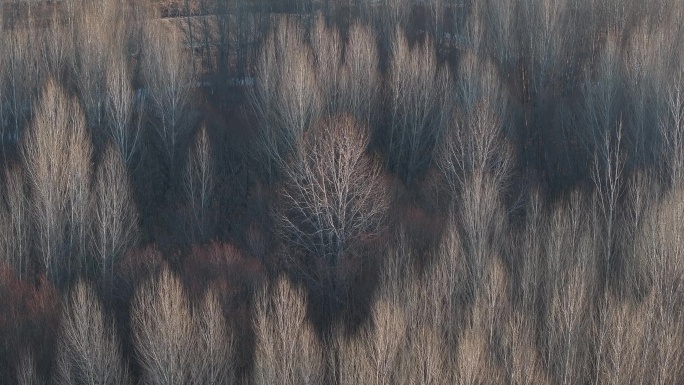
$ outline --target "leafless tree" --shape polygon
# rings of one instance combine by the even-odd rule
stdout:
[[[515,265],[519,268],[521,305],[524,310],[529,314],[537,314],[542,294],[541,289],[542,278],[545,272],[539,268],[545,256],[545,244],[548,237],[548,233],[549,225],[546,205],[539,191],[532,191],[526,207],[526,219],[524,227],[524,235],[521,241],[520,250],[515,261]]]
[[[126,365],[122,361],[121,348],[114,328],[105,317],[101,304],[92,288],[80,281],[72,291],[67,302],[64,307],[60,328],[57,358],[57,384],[132,384],[131,376]]]
[[[596,383],[615,384],[640,383],[652,380],[652,378],[647,379],[649,352],[649,346],[652,342],[652,316],[650,312],[650,298],[642,302],[635,302],[631,299],[623,300],[606,293],[602,303],[601,311],[600,340],[603,344],[599,350],[603,356],[599,361],[601,365],[597,370]]]
[[[546,285],[545,300],[549,308],[546,323],[546,333],[545,362],[551,369],[559,383],[569,384],[591,380],[588,369],[592,341],[592,301],[601,290],[597,290],[597,271],[594,251],[596,246],[595,229],[589,217],[582,215],[589,206],[582,203],[582,196],[576,193],[569,200],[557,207],[552,215],[547,243],[546,269],[544,275],[550,281]]]
[[[0,211],[0,216],[3,218],[2,223],[6,226],[0,235],[3,256],[10,262],[20,279],[27,277],[30,270],[31,262],[29,259],[30,243],[29,245],[30,233],[30,211],[24,179],[21,168],[17,165],[9,165],[5,168],[4,193],[5,200]]]
[[[501,1],[489,0],[476,3],[474,12],[471,17],[477,17],[486,20],[488,28],[486,32],[488,40],[485,44],[486,51],[489,52],[492,58],[505,69],[512,71],[515,64],[520,56],[521,42],[518,41],[519,33],[519,29],[518,12],[523,2],[515,0],[509,0]]]
[[[35,40],[35,29],[28,28],[12,28],[7,34],[3,34],[4,45],[6,50],[4,57],[4,71],[6,90],[3,96],[7,107],[5,111],[8,121],[8,132],[4,132],[2,137],[3,145],[5,140],[18,141],[25,123],[30,115],[32,102],[40,93],[45,74],[37,50],[38,44],[32,44]]]
[[[505,223],[505,211],[501,198],[507,184],[512,162],[512,157],[503,133],[503,124],[506,114],[506,95],[491,64],[482,62],[472,55],[467,55],[462,59],[458,84],[459,104],[449,133],[443,142],[438,163],[452,195],[462,231],[461,242],[469,265],[472,289],[478,286],[488,259],[500,251],[503,227]]]
[[[499,259],[493,257],[485,267],[481,289],[477,293],[470,317],[462,331],[456,357],[458,384],[476,384],[485,382],[502,383],[504,375],[494,359],[494,347],[498,332],[505,324],[509,306],[509,300],[506,296],[507,292],[508,279],[505,271]]]
[[[71,53],[72,45],[71,36],[68,28],[60,19],[57,14],[54,14],[45,29],[41,31],[39,48],[41,52],[40,55],[43,62],[43,66],[49,76],[59,79],[62,77],[64,71],[67,67],[69,57]]]
[[[524,312],[513,309],[511,314],[507,315],[507,322],[503,327],[503,343],[505,351],[504,358],[508,383],[519,384],[533,383],[536,384],[551,384],[552,382],[539,350],[535,343],[536,335],[535,320]]]
[[[42,385],[47,383],[38,373],[33,353],[28,349],[27,349],[19,354],[19,358],[16,370],[16,378],[18,385]]]
[[[187,298],[180,281],[166,266],[157,277],[152,279],[137,289],[132,306],[132,320],[133,338],[136,356],[142,368],[142,379],[144,383],[156,385],[171,384],[191,383],[192,376],[190,363],[194,360],[196,338],[195,334],[194,323]]]
[[[316,77],[314,57],[311,48],[304,42],[300,26],[292,21],[282,21],[276,31],[277,45],[281,59],[279,66],[279,75],[280,82],[276,90],[275,98],[277,108],[276,129],[281,131],[280,140],[285,150],[277,154],[277,158],[285,158],[291,154],[298,158],[302,158],[301,145],[305,134],[320,116],[322,105],[320,90]]]
[[[445,15],[447,10],[446,5],[449,3],[442,0],[430,0],[426,2],[426,11],[428,19],[428,27],[432,35],[437,47],[441,46],[442,42],[445,38],[444,33],[444,25],[446,17]]]
[[[401,360],[407,334],[407,326],[406,303],[411,297],[405,289],[410,279],[410,249],[404,233],[400,231],[387,253],[382,265],[379,288],[371,310],[370,321],[354,334],[350,334],[340,325],[335,332],[335,347],[337,351],[340,384],[345,385],[361,383],[376,384],[390,383],[396,378],[402,364]]]
[[[5,89],[7,80],[5,75],[6,69],[6,55],[1,55],[0,58],[0,143],[2,147],[2,152],[4,153],[6,131],[8,126],[7,119],[7,112],[6,89]],[[3,52],[7,52],[6,44],[7,46],[6,38],[2,37],[0,40],[0,48]],[[0,28],[4,28],[2,22],[0,22]]]
[[[193,374],[193,383],[198,385],[207,384],[230,384],[235,382],[235,365],[234,356],[236,347],[233,332],[224,317],[219,299],[219,294],[216,287],[210,287],[206,294],[196,317],[196,335],[199,339],[196,350],[193,355],[191,365]]]
[[[233,17],[236,13],[238,6],[234,1],[226,0],[215,0],[213,6],[216,21],[215,34],[217,57],[216,59],[218,71],[228,77],[231,66],[230,67],[231,40],[233,33]],[[202,32],[206,42],[208,39],[207,35],[211,33],[208,29],[210,23],[202,23]]]
[[[85,220],[89,207],[89,171],[92,148],[85,129],[85,119],[77,103],[65,94],[55,82],[49,80],[36,111],[33,123],[23,140],[22,159],[27,178],[31,188],[31,208],[41,266],[51,279],[58,283],[60,266],[66,266],[69,270],[72,261],[68,258],[72,252],[81,253],[85,251]]]
[[[138,236],[137,231],[137,214],[125,165],[117,147],[110,142],[107,146],[96,172],[93,191],[93,224],[90,229],[90,247],[103,277],[112,277],[114,266],[117,260],[128,248],[134,244]]]
[[[410,48],[408,42],[401,29],[396,29],[392,43],[389,79],[389,102],[391,118],[387,134],[387,166],[398,174],[406,184],[414,183],[431,164],[436,144],[444,133],[450,110],[448,93],[450,81],[448,68],[438,66],[435,50],[430,41]]]
[[[189,151],[184,178],[185,191],[189,200],[189,216],[193,242],[201,242],[207,240],[211,235],[213,219],[211,206],[214,193],[214,169],[210,139],[207,131],[206,126],[202,126],[195,139],[194,145]]]
[[[406,337],[406,321],[403,308],[400,304],[387,297],[381,297],[374,303],[371,313],[372,323],[363,328],[357,335],[346,337],[342,331],[338,336],[340,369],[340,384],[345,384],[363,383],[377,385],[391,383],[396,380],[399,369],[401,354]]]
[[[380,37],[390,38],[393,32],[398,28],[406,28],[411,9],[410,0],[381,0],[377,2],[369,2],[365,6],[369,15],[372,19],[373,24],[378,26]]]
[[[346,106],[347,111],[352,114],[359,123],[373,128],[378,117],[381,78],[379,72],[379,60],[377,43],[374,33],[370,27],[356,23],[350,28],[347,46],[346,46],[341,78],[343,96],[341,98],[342,103]]]
[[[435,255],[435,260],[424,272],[409,274],[407,278],[401,285],[406,293],[406,299],[401,301],[405,310],[406,320],[406,339],[400,354],[400,361],[397,373],[398,384],[443,384],[454,383],[456,379],[452,352],[457,345],[452,337],[456,335],[461,325],[457,301],[458,294],[462,283],[458,278],[460,272],[453,269],[461,270],[457,265],[460,255],[456,249],[456,255],[442,254]],[[453,244],[454,239],[448,239],[445,243]]]
[[[340,97],[340,89],[342,58],[342,49],[343,47],[339,32],[336,28],[330,28],[326,26],[326,21],[322,13],[318,13],[311,32],[311,42],[314,58],[314,65],[316,72],[317,83],[320,88],[320,97],[324,100],[323,109],[327,115],[334,114],[338,109],[341,102]]]
[[[625,169],[626,155],[624,139],[624,122],[623,115],[620,109],[619,94],[620,77],[619,58],[615,41],[608,40],[600,62],[599,77],[597,83],[591,83],[585,87],[585,98],[586,130],[589,134],[589,144],[594,152],[594,163],[592,177],[596,190],[595,201],[597,206],[595,212],[601,219],[600,224],[603,232],[601,248],[602,268],[605,274],[609,272],[611,265],[615,262],[616,254],[615,245],[618,240],[619,224],[618,219],[620,207],[619,203],[625,191]]]
[[[180,144],[185,138],[188,133],[190,125],[189,114],[190,98],[194,81],[189,59],[183,46],[183,40],[179,31],[157,21],[149,24],[145,30],[146,46],[142,56],[142,68],[145,85],[151,105],[151,110],[157,119],[154,125],[158,138],[160,147],[169,168],[170,175],[174,175]]]
[[[665,95],[666,105],[666,111],[659,124],[660,137],[663,139],[662,154],[666,167],[665,171],[669,177],[670,184],[676,188],[681,188],[684,181],[684,71],[677,71],[667,86]]]
[[[673,55],[669,50],[679,50],[672,41],[679,40],[666,31],[667,25],[649,28],[645,23],[634,30],[629,39],[623,53],[624,79],[624,86],[621,101],[625,112],[623,118],[625,129],[625,146],[631,154],[630,160],[637,167],[652,167],[656,162],[658,155],[657,147],[659,131],[652,128],[659,124],[659,117],[666,117],[668,88],[676,83],[677,73],[682,71],[669,71],[670,66],[677,66],[676,61],[671,59]]]
[[[323,382],[323,353],[321,344],[318,340],[313,327],[309,322],[306,316],[306,298],[302,289],[295,287],[288,282],[286,278],[281,277],[274,283],[272,290],[262,289],[256,300],[256,312],[254,322],[254,326],[257,337],[254,368],[254,379],[257,384],[272,384],[276,383],[285,385],[306,384],[318,384]]]
[[[275,116],[277,110],[274,90],[279,80],[278,69],[279,64],[276,55],[276,41],[274,32],[270,32],[262,46],[257,59],[255,84],[248,94],[251,106],[258,121],[258,143],[255,152],[263,163],[264,171],[269,181],[273,180],[279,165],[279,160],[283,161],[279,151],[279,132],[276,127]]]
[[[104,139],[98,134],[107,128],[105,122],[107,111],[107,71],[111,56],[120,57],[124,53],[125,29],[122,23],[122,3],[115,1],[81,1],[69,0],[68,8],[72,11],[71,17],[74,22],[70,25],[72,42],[71,55],[71,71],[76,82],[79,96],[83,104],[87,119],[88,125],[93,131],[98,141]]]
[[[140,119],[134,120],[133,117],[136,106],[135,98],[131,83],[130,72],[127,62],[123,57],[118,60],[112,59],[109,63],[107,69],[107,118],[111,137],[113,138],[126,165],[130,166],[134,155],[138,148],[140,143],[142,120]]]
[[[68,249],[70,256],[81,270],[87,267],[86,260],[88,252],[88,232],[92,224],[91,219],[93,201],[91,192],[93,153],[93,147],[90,135],[90,131],[86,130],[85,123],[77,120],[80,115],[75,115],[72,127],[66,129],[71,130],[68,147],[60,149],[68,152],[67,159],[68,163],[65,167],[66,187],[66,203],[69,217],[68,232]],[[78,108],[73,112],[78,113]]]
[[[323,105],[316,77],[313,54],[310,47],[305,43],[300,25],[291,19],[279,19],[277,25],[264,44],[257,63],[257,78],[253,93],[250,94],[251,105],[260,121],[256,151],[269,181],[273,181],[283,168],[290,157],[301,157],[301,147],[305,133],[318,118]]]
[[[380,166],[366,155],[366,150],[369,140],[368,131],[356,125],[352,118],[343,116],[333,118],[308,134],[302,151],[305,156],[302,162],[291,162],[286,169],[284,184],[280,190],[280,200],[276,218],[282,237],[292,246],[318,261],[328,273],[322,275],[335,284],[335,270],[339,263],[359,250],[363,240],[378,235],[383,228],[388,204],[385,184],[382,178]]]
[[[684,233],[681,219],[684,206],[681,189],[676,189],[666,195],[660,204],[650,210],[641,236],[645,251],[647,271],[653,282],[652,291],[645,301],[646,308],[645,313],[650,316],[652,324],[652,346],[648,356],[652,358],[648,374],[653,382],[664,383],[674,381],[682,376],[682,357],[684,357],[684,331],[677,319],[682,316],[681,299],[684,295],[684,287],[682,277],[684,277],[684,262],[681,240]],[[645,320],[640,319],[636,322],[648,322],[649,317]]]

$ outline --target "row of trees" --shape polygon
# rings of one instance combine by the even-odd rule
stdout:
[[[9,309],[0,319],[0,382],[114,383],[275,384],[678,383],[684,376],[684,328],[678,320],[684,310],[684,258],[681,254],[684,159],[684,62],[680,21],[684,8],[677,2],[529,0],[458,2],[291,2],[282,7],[292,13],[272,18],[270,2],[184,2],[178,20],[160,19],[137,3],[65,1],[54,14],[15,19],[0,39],[0,123],[4,134],[0,245],[0,306]],[[262,41],[255,52],[232,52],[233,41]],[[29,331],[53,337],[29,342]],[[244,81],[238,88],[225,81],[235,75]]]
[[[6,165],[5,203],[1,211],[4,225],[3,252],[4,262],[12,265],[20,277],[28,277],[36,271],[44,272],[51,281],[62,284],[80,272],[93,274],[100,271],[103,278],[110,275],[117,257],[136,241],[137,216],[130,190],[126,168],[120,153],[113,143],[107,146],[97,164],[93,166],[93,150],[84,115],[76,101],[70,97],[54,82],[49,82],[36,109],[32,124],[25,133],[20,151],[21,165]]]

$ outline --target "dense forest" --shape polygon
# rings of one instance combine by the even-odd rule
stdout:
[[[675,0],[0,0],[0,384],[144,384],[367,385],[396,384],[684,384],[684,125],[684,1]]]

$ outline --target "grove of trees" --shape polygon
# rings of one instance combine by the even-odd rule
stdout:
[[[294,384],[464,384],[675,384],[684,382],[684,128],[684,5],[681,0],[64,0],[54,1],[0,0],[0,384]]]

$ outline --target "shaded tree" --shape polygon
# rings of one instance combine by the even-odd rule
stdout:
[[[108,65],[106,86],[107,104],[107,119],[109,126],[110,135],[116,144],[123,159],[126,165],[130,166],[133,160],[133,157],[140,146],[141,139],[142,119],[141,120],[142,111],[136,111],[136,103],[133,88],[131,84],[130,71],[128,64],[124,58],[120,58],[119,60],[111,59]],[[139,103],[140,108],[142,107],[142,103]],[[137,115],[137,119],[133,118]]]
[[[180,281],[166,266],[158,276],[151,279],[137,289],[132,304],[131,317],[132,333],[136,356],[142,368],[142,380],[148,384],[168,385],[186,383],[192,383],[191,363],[195,358],[195,351],[194,346],[196,342],[194,323],[187,298]]]
[[[503,198],[510,175],[512,163],[512,158],[506,142],[503,130],[507,102],[505,90],[501,86],[494,68],[490,63],[482,62],[474,55],[467,55],[462,59],[457,87],[457,95],[458,101],[454,118],[451,124],[450,131],[442,143],[438,164],[450,191],[453,206],[457,213],[461,235],[462,248],[468,261],[471,291],[478,286],[488,259],[500,252],[502,245],[501,237],[504,230],[506,213],[503,203]]]
[[[4,189],[3,194],[5,199],[0,210],[0,218],[2,218],[2,223],[6,226],[0,234],[3,255],[14,269],[20,279],[26,278],[31,271],[32,262],[29,257],[30,255],[30,235],[31,227],[30,217],[31,213],[24,178],[21,167],[17,165],[8,165],[5,169]]]
[[[142,56],[142,72],[150,106],[149,110],[154,116],[153,126],[155,131],[160,149],[172,180],[174,180],[181,143],[185,140],[191,126],[190,113],[191,92],[194,85],[194,79],[189,58],[183,47],[183,38],[177,30],[158,22],[149,24],[145,30],[145,46]]]
[[[55,282],[62,282],[64,267],[70,274],[73,255],[78,261],[85,250],[86,217],[90,206],[89,195],[90,168],[92,147],[85,128],[85,118],[76,101],[66,95],[54,81],[48,81],[35,114],[34,120],[23,139],[22,148],[22,160],[28,183],[31,187],[31,217],[37,239],[37,249],[42,270]]]
[[[90,248],[102,277],[106,279],[112,279],[113,271],[118,259],[129,247],[133,246],[138,237],[137,214],[125,165],[117,147],[110,142],[107,146],[98,166],[95,175],[93,194],[93,225],[90,229]]]
[[[212,206],[215,185],[214,176],[214,165],[212,154],[210,139],[207,131],[206,126],[202,126],[196,136],[194,143],[189,152],[184,177],[184,184],[185,190],[189,203],[189,223],[191,231],[191,237],[192,243],[202,242],[207,240],[212,234],[213,217]]]
[[[197,347],[191,364],[193,373],[193,384],[227,384],[234,383],[236,377],[235,368],[235,352],[236,346],[233,331],[224,317],[219,299],[218,287],[212,286],[207,290],[196,317],[196,334],[198,338]]]
[[[384,140],[386,148],[386,167],[397,173],[407,186],[415,183],[426,171],[432,163],[435,147],[444,133],[450,112],[449,98],[447,94],[450,82],[448,68],[438,66],[434,47],[430,41],[411,48],[402,30],[397,28],[392,39],[390,68],[388,77],[390,122]]]
[[[254,323],[254,327],[257,338],[254,367],[254,381],[258,384],[270,384],[277,383],[286,385],[322,383],[324,367],[322,346],[306,316],[306,298],[303,290],[294,286],[284,277],[280,277],[273,285],[263,289],[257,294]]]
[[[71,292],[68,302],[64,305],[61,323],[58,344],[56,377],[59,384],[132,384],[132,379],[128,369],[122,358],[121,350],[114,326],[106,318],[101,304],[92,288],[80,281]]]
[[[386,185],[382,177],[380,165],[366,154],[369,136],[366,130],[358,125],[348,115],[331,119],[306,136],[301,163],[295,157],[286,169],[283,185],[279,192],[279,201],[275,219],[282,237],[292,249],[303,253],[317,270],[318,284],[331,285],[334,293],[341,289],[337,270],[356,254],[362,252],[364,241],[378,236],[384,228],[388,205]]]
[[[379,117],[379,103],[382,81],[379,69],[379,54],[375,35],[370,27],[356,23],[350,28],[348,42],[345,51],[341,77],[341,89],[343,94],[340,98],[341,102],[348,113],[352,114],[358,123],[374,129]]]

